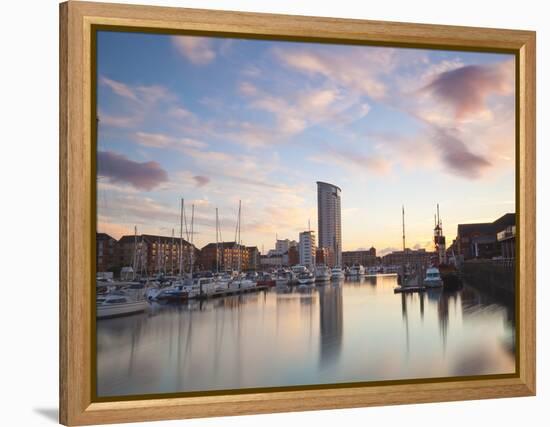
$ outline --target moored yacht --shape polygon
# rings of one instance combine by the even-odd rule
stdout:
[[[97,319],[107,318],[133,314],[142,312],[146,310],[148,304],[145,299],[136,299],[122,292],[113,292],[101,296],[96,299],[96,315]]]
[[[331,272],[329,268],[327,266],[323,265],[317,265],[315,268],[315,281],[318,282],[325,282],[330,280],[331,276]]]
[[[331,280],[335,281],[342,280],[345,278],[345,274],[344,273],[340,267],[334,267],[331,271]]]
[[[276,286],[286,286],[292,283],[294,278],[295,278],[294,274],[290,271],[289,271],[282,270],[277,273],[277,277],[275,278],[275,282]]]
[[[305,285],[312,284],[315,282],[315,278],[313,274],[310,271],[306,271],[299,274],[298,275],[297,280],[300,285]]]
[[[361,265],[353,265],[349,270],[349,275],[352,277],[360,277],[364,276],[365,272],[364,267]]]
[[[444,284],[441,278],[439,269],[435,267],[431,267],[427,269],[425,278],[423,282],[424,286],[429,287],[440,287]]]

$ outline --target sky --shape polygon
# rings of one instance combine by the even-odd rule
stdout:
[[[98,31],[97,39],[97,109],[98,121],[97,184],[98,230],[117,238],[134,232],[169,236],[180,233],[180,198],[184,198],[188,223],[195,205],[193,243],[199,248],[216,239],[215,211],[218,207],[222,240],[234,241],[239,200],[242,200],[241,241],[266,252],[274,247],[276,238],[298,240],[299,231],[317,228],[316,181],[330,182],[341,188],[343,250],[376,247],[380,255],[402,247],[401,210],[405,205],[406,247],[433,249],[434,213],[439,202],[443,229],[449,243],[456,235],[457,223],[488,222],[515,210],[515,68],[513,55],[400,48]]]

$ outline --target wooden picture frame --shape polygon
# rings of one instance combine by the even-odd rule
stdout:
[[[93,3],[70,1],[60,5],[60,422],[66,425],[78,425],[294,411],[521,396],[535,395],[535,40],[535,32],[525,31],[416,24],[173,8]],[[179,31],[301,40],[447,49],[500,51],[515,54],[516,58],[517,220],[518,261],[516,287],[517,343],[517,374],[505,377],[414,381],[394,381],[357,386],[275,391],[240,394],[236,391],[226,394],[97,402],[92,399],[92,297],[91,281],[94,277],[95,226],[94,193],[95,169],[92,140],[95,126],[92,114],[92,29],[98,24],[150,30]]]

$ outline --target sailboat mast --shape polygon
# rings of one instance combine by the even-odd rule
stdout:
[[[193,277],[194,255],[194,245],[193,247],[194,241],[194,204],[192,205],[191,224],[191,232],[190,239],[191,247],[190,266],[191,280]]]
[[[218,232],[218,209],[217,206],[215,210],[216,214],[216,227],[215,225],[216,231],[216,273],[219,273],[219,251]]]
[[[134,253],[132,269],[133,270],[132,275],[132,280],[135,280],[137,265],[137,226],[134,226]]]
[[[179,273],[180,277],[183,277],[183,223],[184,201],[183,197],[182,199],[181,197],[180,219],[180,232],[179,253],[178,265]]]
[[[241,200],[239,200],[238,219],[238,269],[239,274],[241,271],[241,220]]]
[[[173,257],[174,241],[174,228],[172,228],[172,232],[171,237],[172,237],[171,241],[170,252],[170,268],[171,272],[170,273],[172,277],[174,273]]]
[[[403,250],[404,252],[406,247],[405,236],[405,216],[404,205],[402,205],[402,238]]]

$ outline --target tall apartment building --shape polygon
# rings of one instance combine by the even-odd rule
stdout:
[[[329,259],[329,266],[342,266],[342,245],[341,222],[341,189],[335,185],[323,182],[317,182],[318,214],[319,247],[328,249],[330,254]]]
[[[304,231],[299,234],[299,257],[300,265],[303,265],[307,267],[312,267],[315,263],[316,248],[315,235],[313,231]]]

